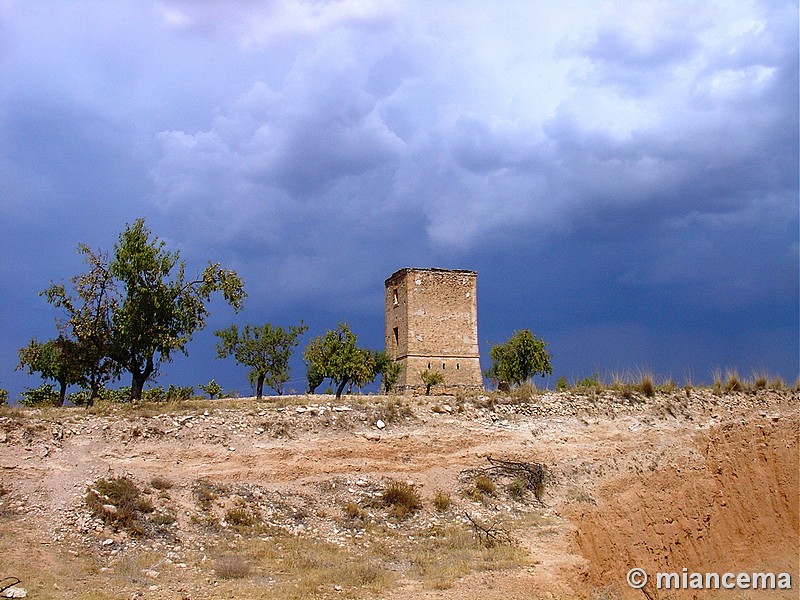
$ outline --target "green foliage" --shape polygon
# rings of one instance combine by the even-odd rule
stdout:
[[[437,372],[428,370],[423,370],[425,371],[420,372],[420,376],[423,382],[426,387],[426,395],[430,395],[430,391],[432,386],[441,384],[444,380],[443,374],[441,372]]]
[[[306,376],[308,384],[307,394],[314,394],[319,386],[323,383],[325,376],[320,373],[314,363],[308,362],[307,367]]]
[[[28,345],[19,350],[19,364],[17,369],[27,368],[28,374],[39,373],[43,379],[56,381],[61,386],[55,404],[59,406],[63,405],[68,385],[77,383],[80,379],[82,369],[78,355],[76,343],[59,335],[58,338],[41,344],[35,339],[31,340]]]
[[[556,390],[559,391],[567,391],[569,387],[567,379],[565,376],[560,376],[557,381],[556,384]]]
[[[234,271],[222,269],[218,264],[211,264],[194,279],[186,278],[185,262],[179,261],[179,253],[166,251],[164,242],[152,236],[141,218],[121,232],[111,262],[105,254],[91,252],[86,246],[78,246],[90,266],[90,271],[72,279],[78,298],[67,292],[63,285],[53,285],[44,292],[50,303],[65,309],[68,318],[63,327],[70,330],[79,343],[88,345],[94,360],[111,359],[117,368],[129,372],[132,378],[130,392],[132,401],[141,399],[145,383],[156,374],[160,365],[171,360],[175,352],[184,352],[194,333],[204,327],[208,314],[207,304],[212,293],[219,292],[238,312],[245,296],[242,281]]]
[[[263,396],[263,387],[265,383],[279,395],[283,394],[285,384],[289,379],[289,363],[293,350],[299,343],[299,337],[307,330],[307,326],[301,322],[299,326],[291,326],[286,330],[282,327],[274,327],[268,323],[261,326],[253,326],[247,325],[240,331],[236,325],[231,325],[228,329],[216,331],[215,335],[221,339],[217,346],[218,357],[222,358],[233,355],[238,364],[252,367],[248,376],[256,390],[256,394],[259,399]]]
[[[201,384],[198,387],[204,392],[209,395],[209,399],[213,399],[215,395],[219,398],[222,392],[222,387],[218,384],[217,384],[213,378],[209,383],[205,385]]]
[[[547,343],[535,337],[529,329],[516,331],[506,343],[494,346],[490,351],[492,366],[486,373],[488,377],[499,383],[505,383],[518,386],[538,374],[544,376],[552,373],[550,362],[550,355],[546,349]]]
[[[63,284],[53,284],[39,295],[45,295],[48,302],[65,310],[67,319],[56,323],[61,336],[71,340],[72,361],[78,365],[78,384],[90,391],[86,405],[90,406],[99,395],[100,389],[108,383],[118,379],[121,367],[108,356],[108,346],[110,342],[111,315],[118,305],[116,284],[108,269],[106,255],[92,251],[87,245],[79,245],[78,249],[90,271],[71,278],[74,293],[68,293]]]
[[[305,349],[304,358],[309,368],[309,373],[314,379],[309,378],[309,389],[315,389],[312,385],[320,378],[329,378],[337,385],[336,398],[340,398],[345,386],[351,382],[356,386],[361,387],[374,380],[378,373],[377,366],[381,353],[375,353],[367,349],[357,347],[357,338],[346,323],[340,323],[336,330],[330,330],[324,335],[311,340]]]
[[[8,402],[8,397],[9,395],[7,390],[3,388],[0,388],[0,406],[5,406]]]
[[[36,388],[27,388],[22,393],[19,403],[27,407],[48,406],[59,405],[59,394],[51,384],[45,383]]]
[[[397,384],[403,368],[402,364],[392,359],[389,355],[384,352],[380,352],[376,354],[376,370],[382,377],[381,381],[383,393],[390,393]]]
[[[602,385],[599,379],[599,375],[596,372],[591,375],[583,378],[577,381],[575,385],[577,388],[584,389],[598,389],[602,387]]]

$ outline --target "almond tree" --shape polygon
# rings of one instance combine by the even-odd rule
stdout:
[[[228,329],[216,331],[215,335],[222,340],[217,345],[218,358],[223,358],[233,355],[238,364],[252,367],[248,377],[255,387],[257,398],[261,399],[263,395],[263,387],[265,383],[279,395],[283,394],[285,384],[289,378],[289,361],[294,348],[299,344],[298,338],[307,330],[307,326],[301,322],[299,326],[291,326],[286,330],[281,327],[274,327],[268,323],[261,326],[253,326],[247,325],[240,331],[236,325],[231,325]]]
[[[506,343],[497,345],[491,348],[490,355],[492,362],[491,368],[485,372],[487,376],[497,382],[511,384],[518,386],[538,374],[544,376],[552,373],[550,362],[550,354],[546,351],[547,344],[544,340],[536,338],[529,329],[516,331]]]
[[[85,246],[79,247],[88,257],[90,271],[73,279],[77,292],[77,298],[67,292],[63,285],[53,285],[45,292],[50,302],[65,309],[67,314],[66,327],[71,328],[78,341],[89,340],[96,357],[112,359],[116,367],[131,374],[130,400],[140,400],[145,383],[156,375],[161,364],[171,361],[176,351],[186,353],[186,346],[194,334],[205,326],[208,313],[207,304],[212,293],[221,292],[225,300],[238,311],[241,307],[245,294],[242,281],[235,272],[210,263],[202,273],[191,279],[186,276],[185,262],[179,260],[179,253],[166,251],[164,242],[152,236],[141,218],[121,232],[111,261],[103,254],[90,252]]]
[[[17,369],[27,368],[28,374],[39,373],[44,380],[52,380],[59,384],[59,393],[56,405],[62,406],[65,399],[67,387],[72,384],[78,383],[82,369],[76,349],[77,343],[60,336],[58,338],[42,343],[33,338],[27,345],[19,350],[19,364]]]
[[[340,323],[336,330],[329,330],[324,337],[320,336],[311,341],[305,349],[304,358],[309,368],[309,374],[314,375],[314,382],[309,377],[309,389],[314,390],[317,383],[326,378],[330,378],[336,386],[336,399],[340,398],[347,384],[351,382],[360,387],[374,380],[378,373],[376,369],[376,355],[372,351],[357,347],[357,338],[346,323]]]

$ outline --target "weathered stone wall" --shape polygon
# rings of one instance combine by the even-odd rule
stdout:
[[[442,372],[445,384],[437,387],[438,391],[465,387],[481,388],[483,383],[480,365],[477,332],[477,273],[472,271],[433,269],[401,269],[385,281],[386,317],[386,351],[404,367],[397,387],[402,390],[417,390],[423,387],[419,373],[425,369]]]

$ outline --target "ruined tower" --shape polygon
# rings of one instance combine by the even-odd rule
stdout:
[[[386,352],[404,367],[397,385],[397,391],[425,390],[419,373],[426,370],[442,372],[444,383],[434,389],[442,391],[453,391],[460,388],[482,389],[483,383],[479,357],[477,326],[476,272],[464,270],[424,269],[405,268],[396,272],[385,281],[385,330]]]

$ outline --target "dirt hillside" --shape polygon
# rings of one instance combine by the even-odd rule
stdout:
[[[0,413],[0,577],[18,577],[29,598],[91,599],[316,598],[462,599],[467,598],[797,598],[800,527],[799,397],[796,392],[768,391],[716,395],[706,390],[678,391],[653,397],[613,392],[547,393],[514,400],[490,394],[467,397],[303,397],[190,402],[182,404],[34,410],[4,409]],[[633,566],[648,571],[787,572],[794,590],[664,592],[651,585],[634,592],[624,578]]]

